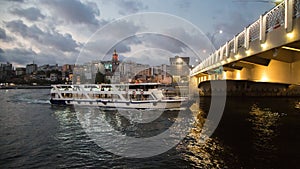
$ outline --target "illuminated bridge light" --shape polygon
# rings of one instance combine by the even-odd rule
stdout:
[[[245,54],[246,52],[246,55],[250,55],[251,53],[251,51],[250,50],[246,50]]]
[[[287,37],[290,39],[294,38],[294,33],[292,32],[288,33],[287,32]]]
[[[300,52],[300,49],[289,47],[285,46],[281,47],[284,49],[291,50],[295,51]]]
[[[235,57],[234,55],[235,59],[239,59],[240,57],[240,55],[235,55]]]
[[[227,79],[227,72],[225,71],[223,71],[223,79]]]
[[[267,45],[268,44],[265,43],[261,44],[261,47],[264,49],[268,48],[267,47]]]

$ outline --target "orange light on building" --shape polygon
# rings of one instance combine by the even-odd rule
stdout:
[[[264,82],[268,82],[269,79],[265,71],[262,75],[261,80],[259,81]]]
[[[237,71],[236,76],[236,80],[241,80],[241,76],[240,71]]]

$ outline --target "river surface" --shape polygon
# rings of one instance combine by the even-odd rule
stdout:
[[[77,115],[79,110],[85,110],[91,120],[95,108],[78,108],[70,106],[57,106],[49,104],[49,89],[44,89],[14,89],[10,90],[0,90],[0,168],[264,168],[300,168],[299,162],[300,156],[300,113],[299,104],[300,98],[274,98],[270,97],[260,98],[256,97],[250,98],[232,97],[227,99],[225,109],[221,120],[213,135],[203,143],[200,139],[203,123],[210,107],[210,98],[199,98],[194,105],[198,106],[199,110],[190,112],[193,118],[189,123],[191,127],[184,138],[171,149],[161,154],[144,158],[133,158],[116,155],[99,145],[86,129],[82,119],[86,114]],[[138,116],[127,118],[114,110],[105,110],[101,117],[111,125],[114,129],[127,136],[139,138],[155,136],[169,129],[178,117],[178,111],[164,111],[159,118],[149,123],[139,123]],[[107,130],[100,124],[100,132],[109,135],[112,130]],[[107,144],[116,142],[110,137],[101,137]],[[141,115],[145,115],[148,111],[144,111]],[[164,142],[170,142],[167,138]],[[136,149],[140,148],[138,143]],[[184,121],[184,117],[179,120]]]

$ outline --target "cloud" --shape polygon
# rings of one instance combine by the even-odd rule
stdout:
[[[22,20],[15,20],[6,23],[6,27],[12,32],[19,34],[26,39],[27,38],[33,40],[39,44],[42,44],[51,48],[57,49],[66,52],[77,52],[77,47],[79,47],[79,44],[74,40],[70,34],[65,34],[63,35],[53,30],[47,32],[43,32],[40,28],[35,25],[29,26],[25,25]]]
[[[211,33],[208,33],[212,36],[214,36],[214,42],[215,46],[220,47],[218,46],[224,45],[226,41],[231,40],[234,36],[242,31],[243,31],[244,27],[245,27],[251,23],[251,22],[248,17],[241,14],[240,12],[236,11],[232,11],[228,13],[230,20],[222,21],[218,22],[214,24],[215,30],[215,31]],[[220,30],[221,30],[224,32],[220,35],[216,34],[215,36],[211,34],[214,34],[214,32],[218,32]]]
[[[1,40],[5,42],[9,42],[13,40],[13,38],[7,35],[5,29],[0,28],[0,40]]]
[[[24,0],[7,0],[5,1],[18,2],[24,2]]]
[[[57,17],[64,20],[64,22],[68,23],[77,24],[84,24],[99,25],[99,20],[97,20],[97,16],[100,16],[100,11],[96,3],[91,2],[83,3],[81,1],[77,0],[62,0],[64,1],[58,0],[54,0],[48,1],[50,0],[44,0],[43,3],[49,6],[50,11],[52,11],[53,16]]]
[[[176,5],[181,9],[187,10],[191,5],[191,2],[186,0],[180,0],[176,2]]]
[[[148,9],[148,6],[144,5],[141,1],[131,0],[113,0],[115,1],[104,2],[107,3],[114,3],[119,9],[118,8],[118,13],[121,15],[126,15],[136,13],[142,10]]]
[[[188,47],[183,43],[176,39],[174,39],[171,37],[166,36],[157,34],[145,34],[141,37],[141,41],[145,44],[146,47],[153,48],[157,48],[162,49],[168,51],[172,53],[179,53],[183,52],[183,48],[184,48]]]
[[[32,62],[34,58],[37,54],[33,51],[31,49],[15,48],[13,49],[7,49],[2,53],[0,53],[0,62],[12,62],[23,65],[30,63],[32,63]]]
[[[77,54],[65,55],[59,51],[47,51],[39,53],[36,52],[31,49],[21,48],[15,48],[11,49],[5,49],[2,53],[0,49],[0,62],[9,62],[17,65],[21,65],[25,66],[27,64],[34,62],[39,65],[46,64],[57,64],[62,65],[67,63],[70,64],[74,64],[76,60]]]
[[[4,50],[0,48],[0,53],[4,53]]]
[[[131,52],[131,45],[141,44],[141,43],[134,35],[140,30],[140,26],[134,24],[133,22],[120,20],[120,21],[113,22],[99,31],[94,34],[85,45],[82,51],[81,50],[81,55],[86,59],[79,59],[82,60],[87,60],[86,58],[88,58],[92,60],[98,59],[102,60],[106,60],[111,59],[111,55],[114,49],[116,49],[118,53],[124,53]]]
[[[0,39],[6,39],[7,38],[6,33],[4,29],[0,28]]]
[[[30,7],[30,8],[23,9],[19,8],[15,8],[10,11],[11,13],[20,17],[23,17],[30,21],[37,21],[37,20],[45,18],[45,17],[41,12],[40,10],[34,7]]]

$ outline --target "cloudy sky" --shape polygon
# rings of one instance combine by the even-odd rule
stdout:
[[[70,64],[87,62],[93,60],[102,60],[109,59],[114,48],[124,59],[155,65],[169,62],[168,58],[176,55],[187,56],[203,59],[212,51],[214,46],[219,46],[229,40],[251,23],[259,18],[260,15],[274,7],[274,3],[252,2],[245,0],[236,1],[228,0],[106,0],[2,0],[0,4],[0,62],[11,62],[16,67],[25,65],[34,61],[38,64]],[[220,29],[223,33],[219,34]]]

